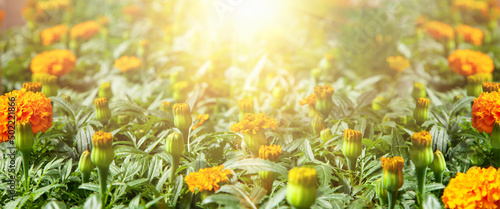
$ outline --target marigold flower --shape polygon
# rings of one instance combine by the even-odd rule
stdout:
[[[23,83],[23,88],[27,90],[28,91],[35,92],[33,93],[41,92],[42,87],[42,83],[38,82],[30,82],[28,83]]]
[[[242,135],[243,134],[250,132],[254,134],[258,134],[256,133],[261,129],[269,128],[276,129],[277,124],[277,120],[273,118],[268,117],[265,113],[257,114],[247,113],[249,114],[244,115],[243,120],[237,123],[233,124],[230,128],[230,130],[236,133],[237,132],[241,131]]]
[[[404,182],[404,178],[402,172],[404,165],[404,160],[401,156],[396,156],[392,158],[388,157],[385,157],[380,159],[382,163],[382,167],[384,171],[382,179],[383,183],[383,187],[389,191],[393,192],[399,190],[402,186]]]
[[[474,51],[467,49],[459,49],[452,52],[448,58],[448,64],[451,70],[463,76],[467,76],[479,73],[487,73],[492,74],[494,67],[493,60],[487,55],[483,53],[478,51]]]
[[[4,10],[0,10],[0,25],[2,25],[4,21],[5,15],[5,11]]]
[[[195,120],[199,120],[199,122],[192,127],[192,130],[194,130],[202,125],[203,125],[203,124],[207,119],[208,121],[209,115],[210,114],[202,114],[204,115],[199,114],[195,119]]]
[[[413,146],[422,147],[427,147],[431,145],[432,143],[432,137],[428,131],[424,131],[420,132],[414,132],[414,133],[411,139],[413,144]]]
[[[140,58],[132,56],[122,56],[114,62],[114,67],[119,69],[123,72],[127,72],[138,68],[142,65],[142,62]]]
[[[386,60],[389,65],[390,69],[400,72],[402,72],[406,69],[410,67],[410,61],[408,60],[402,56],[388,56]]]
[[[67,35],[68,31],[68,27],[64,25],[56,25],[56,26],[44,29],[41,33],[42,44],[46,46],[55,43],[59,42],[63,36]]]
[[[37,133],[41,131],[43,133],[52,126],[52,109],[51,100],[41,93],[30,92],[23,88],[19,91],[15,90],[0,97],[0,142],[5,142],[9,140],[9,136],[8,131],[9,121],[13,120],[11,116],[9,119],[9,112],[13,112],[13,110],[9,110],[11,102],[10,99],[15,97],[15,103],[16,107],[15,112],[15,124],[28,122],[31,123],[32,132]]]
[[[357,159],[360,155],[362,151],[362,133],[359,131],[354,130],[350,129],[345,129],[344,132],[344,140],[342,150],[343,155],[346,157],[346,162],[347,160],[349,170],[355,170],[356,166]]]
[[[474,167],[469,169],[466,173],[458,173],[456,177],[451,179],[448,185],[444,190],[442,198],[445,207],[453,209],[456,208],[498,208],[500,205],[500,172],[493,167],[485,168]]]
[[[231,170],[227,169],[223,170],[224,165],[220,165],[215,167],[201,169],[197,172],[191,172],[185,177],[185,181],[188,185],[189,189],[193,194],[196,188],[200,192],[205,191],[217,191],[220,187],[219,183],[223,183],[228,181],[227,175],[232,175]]]
[[[479,97],[473,100],[472,113],[472,126],[478,130],[480,134],[484,131],[487,133],[491,134],[494,122],[500,120],[500,92],[493,92],[489,93],[484,91]]]
[[[483,92],[487,92],[489,93],[494,91],[498,91],[500,88],[500,83],[490,82],[491,81],[487,81],[482,83]]]
[[[30,70],[31,68],[32,73],[47,73],[52,75],[61,76],[66,74],[74,70],[76,63],[77,58],[73,54],[70,50],[61,50],[57,49],[55,50],[47,51],[36,55],[31,61]]]
[[[429,35],[431,35],[434,39],[438,41],[451,40],[454,38],[454,29],[450,26],[447,24],[441,22],[435,21],[430,21],[425,24],[425,29]]]
[[[422,97],[418,99],[417,98],[416,106],[414,110],[414,114],[413,115],[415,120],[418,125],[422,125],[428,118],[428,112],[430,104],[430,100]]]
[[[96,119],[102,123],[102,124],[106,125],[111,117],[111,112],[109,108],[108,101],[106,98],[102,97],[94,100],[94,105],[96,109],[95,114],[96,112]]]
[[[318,100],[325,99],[330,99],[334,92],[334,87],[333,87],[329,84],[327,84],[323,86],[319,85],[314,87],[314,93]]]
[[[95,132],[92,139],[93,145],[93,147],[91,155],[91,160],[93,164],[99,167],[108,167],[111,163],[113,161],[114,155],[114,150],[112,145],[113,139],[113,135],[109,132],[108,132],[99,131]]]
[[[269,146],[262,145],[259,150],[259,158],[267,160],[274,161],[278,159],[282,152],[281,145],[267,145]]]
[[[78,40],[87,41],[98,33],[100,29],[100,24],[95,21],[86,21],[75,25],[71,28],[70,35],[71,39]]]
[[[142,10],[138,7],[133,5],[129,5],[122,8],[122,13],[129,16],[133,18],[138,17],[141,15],[142,15]]]
[[[295,208],[309,208],[316,201],[317,193],[317,174],[316,169],[308,167],[295,167],[289,171],[288,178],[287,191],[286,198],[287,202]]]
[[[483,40],[484,34],[480,29],[468,26],[469,25],[462,25],[464,24],[460,25],[456,28],[457,35],[462,36],[464,41],[469,42],[477,46],[481,45]]]
[[[300,105],[315,105],[316,101],[316,96],[313,92],[313,94],[311,94],[302,100],[300,101],[299,102]]]

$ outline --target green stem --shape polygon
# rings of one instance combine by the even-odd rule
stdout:
[[[389,206],[387,207],[390,209],[394,209],[397,198],[398,191],[393,191],[395,192],[389,191],[387,190]]]
[[[106,205],[107,193],[107,178],[109,171],[109,167],[102,167],[98,166],[99,183],[100,187],[101,200],[102,208],[104,209]]]
[[[423,200],[423,195],[425,191],[425,181],[427,169],[426,168],[428,167],[417,167],[416,170],[417,181],[418,185],[417,192],[417,201],[420,206],[422,206]]]
[[[83,173],[82,171],[82,183],[88,183],[90,178],[90,173]]]
[[[352,159],[346,158],[347,163],[348,165],[348,169],[352,171],[355,171],[356,167],[357,158]]]
[[[438,183],[442,183],[443,177],[443,172],[439,173],[434,173],[435,181]]]
[[[22,158],[23,162],[23,166],[24,176],[26,191],[30,190],[29,189],[30,181],[29,177],[29,173],[30,155],[30,151],[21,151]]]
[[[180,156],[172,156],[172,159],[170,173],[170,182],[174,182],[175,174],[177,169],[179,165],[180,160]]]
[[[493,163],[496,168],[500,168],[500,149],[494,148],[492,148],[493,155],[494,157],[494,161]]]

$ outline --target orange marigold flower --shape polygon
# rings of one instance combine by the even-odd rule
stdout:
[[[87,21],[75,25],[71,28],[70,35],[71,38],[77,40],[81,40],[85,41],[88,40],[94,36],[99,32],[101,25],[95,21]]]
[[[194,130],[199,127],[207,120],[208,120],[209,116],[209,114],[202,114],[204,115],[199,114],[195,119],[195,121],[198,120],[200,121],[192,127],[192,130]]]
[[[5,11],[4,10],[0,10],[0,25],[2,25],[5,17]]]
[[[487,73],[492,74],[494,67],[493,60],[487,55],[481,52],[467,49],[460,49],[454,51],[449,55],[448,60],[448,64],[451,70],[463,76],[467,76],[479,73]]]
[[[122,13],[129,16],[133,18],[138,17],[141,15],[142,15],[142,10],[138,7],[133,5],[129,5],[122,8]]]
[[[122,56],[114,62],[114,67],[119,69],[123,72],[125,72],[139,68],[142,64],[142,62],[140,58],[132,56]]]
[[[500,83],[496,83],[487,81],[482,83],[483,92],[490,92],[488,93],[495,91],[499,91],[500,89]]]
[[[61,38],[66,35],[68,31],[68,27],[64,25],[56,25],[56,26],[44,29],[41,33],[42,44],[45,45],[50,45],[57,42],[61,41]]]
[[[429,35],[431,35],[434,39],[438,41],[445,40],[450,40],[454,38],[454,29],[450,26],[447,24],[441,22],[435,21],[430,21],[425,24],[425,29]]]
[[[463,37],[464,41],[469,42],[477,46],[481,45],[483,40],[484,34],[480,29],[468,26],[469,25],[465,25],[461,24],[463,25],[459,25],[456,29],[457,34]]]
[[[228,180],[227,176],[232,174],[231,170],[227,169],[223,170],[224,165],[220,165],[215,167],[201,169],[197,172],[190,172],[185,178],[185,182],[188,184],[190,192],[194,193],[196,188],[200,192],[207,190],[208,191],[217,191],[220,187],[219,183],[223,182],[227,182]]]
[[[457,208],[484,208],[482,209],[496,208],[500,207],[500,172],[493,167],[485,168],[474,167],[469,169],[466,173],[458,173],[455,178],[451,179],[448,185],[444,190],[442,197],[442,200],[446,208],[456,209]]]
[[[406,69],[410,67],[410,61],[405,58],[402,56],[388,56],[386,60],[389,65],[390,69],[395,70],[399,72],[403,72]]]
[[[271,118],[267,116],[263,113],[259,114],[248,113],[243,116],[243,120],[237,123],[233,124],[230,128],[230,130],[236,133],[236,132],[241,131],[242,134],[244,134],[251,131],[253,134],[257,134],[257,133],[260,129],[269,128],[276,129],[277,124],[277,120],[273,118]]]
[[[299,101],[300,106],[301,105],[315,105],[316,101],[316,96],[314,93],[310,95],[307,97],[303,99],[305,100]]]
[[[472,114],[472,126],[478,130],[481,134],[484,131],[490,134],[492,130],[494,122],[500,120],[500,92],[495,91],[490,93],[486,92],[481,93],[478,98],[473,99]]]
[[[11,116],[9,119],[9,113],[14,111],[9,110],[11,102],[10,99],[15,97],[15,104],[16,108],[15,113],[15,123],[24,123],[28,122],[31,123],[33,133],[37,133],[41,131],[43,133],[52,126],[52,109],[51,100],[41,93],[40,92],[36,93],[29,91],[23,88],[19,91],[15,90],[0,97],[0,142],[8,141],[9,136],[8,131],[9,121],[13,120]]]
[[[274,161],[281,155],[282,151],[281,146],[279,145],[267,145],[269,146],[262,145],[259,150],[259,158],[267,160]]]
[[[35,56],[32,60],[30,66],[32,73],[46,73],[57,76],[61,76],[66,74],[74,70],[76,63],[77,58],[73,54],[70,50],[63,50],[57,49],[54,50],[43,52]]]
[[[329,84],[327,84],[323,86],[319,85],[314,87],[314,94],[315,94],[317,99],[330,99],[334,92],[334,87],[333,87]]]

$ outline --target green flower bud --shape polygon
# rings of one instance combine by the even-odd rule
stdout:
[[[59,88],[58,83],[58,77],[53,75],[47,74],[41,74],[40,81],[42,83],[42,87],[41,92],[47,97],[56,96]]]
[[[120,125],[124,125],[129,123],[130,119],[130,117],[129,116],[124,114],[120,114],[119,116],[118,114],[117,120],[117,124]]]
[[[93,138],[93,146],[91,154],[91,160],[93,164],[99,167],[106,168],[110,167],[109,166],[112,162],[114,158],[114,150],[112,144],[113,138],[112,134],[108,132],[98,131],[94,133]]]
[[[28,91],[35,92],[33,93],[41,92],[42,87],[42,83],[38,82],[34,81],[36,82],[24,83],[23,84],[23,88],[27,90]]]
[[[316,136],[320,135],[320,132],[324,129],[325,129],[324,119],[319,115],[316,115],[313,119],[311,125],[313,130],[313,134]]]
[[[385,102],[385,98],[383,97],[377,96],[379,97],[374,98],[374,100],[372,102],[372,109],[378,111],[378,110],[382,110]]]
[[[69,95],[64,94],[60,96],[62,97],[61,98],[65,100],[71,104],[72,103],[71,98]]]
[[[362,135],[360,131],[356,131],[351,129],[346,129],[344,132],[344,140],[342,150],[343,155],[345,156],[348,163],[349,170],[355,170],[357,158],[361,155],[362,149]]]
[[[19,120],[16,124],[15,129],[15,138],[14,143],[15,141],[15,147],[22,152],[27,152],[28,154],[31,150],[33,146],[34,142],[34,136],[31,124],[30,122],[19,122]]]
[[[100,85],[98,93],[98,97],[103,97],[109,100],[113,97],[113,93],[111,89],[111,85],[110,82],[105,82]]]
[[[163,101],[160,105],[159,109],[162,111],[169,113],[172,113],[172,105],[171,103],[167,101]]]
[[[295,208],[302,209],[306,209],[311,207],[315,203],[317,194],[317,174],[315,168],[301,167],[296,167],[290,170],[286,192],[286,199],[289,204]]]
[[[94,103],[96,111],[96,119],[104,125],[106,125],[111,117],[111,112],[108,105],[108,100],[105,98],[99,98],[94,101]]]
[[[442,182],[442,173],[445,171],[446,167],[446,162],[442,153],[438,150],[434,153],[434,159],[431,165],[429,166],[432,171],[433,171],[434,175],[436,181],[440,183]]]
[[[421,131],[423,132],[415,132],[412,137],[411,139],[413,144],[411,148],[411,152],[410,155],[411,159],[415,165],[415,167],[425,167],[429,165],[433,162],[433,156],[434,158],[432,147],[432,137],[429,132],[425,131]]]
[[[177,127],[181,132],[183,134],[184,142],[187,143],[188,136],[189,132],[189,128],[191,127],[192,123],[192,119],[191,115],[190,108],[187,104],[183,103],[178,103],[173,106],[174,122],[175,127]]]
[[[332,135],[332,131],[330,129],[326,128],[327,129],[323,129],[320,133],[320,137],[323,142],[325,142],[331,139],[333,134]]]
[[[389,158],[381,158],[383,171],[382,182],[382,186],[389,192],[395,192],[399,190],[402,186],[404,182],[404,178],[402,173],[404,165],[404,160],[402,157],[396,156],[397,157]]]
[[[417,82],[415,82],[414,85],[413,89],[412,96],[416,101],[417,99],[422,97],[425,98],[426,96],[426,90],[424,84]]]
[[[272,145],[266,146],[262,145],[259,150],[259,158],[271,161],[275,161],[278,159],[281,154],[282,150],[280,145]],[[278,176],[275,172],[269,171],[259,171],[259,176],[261,179],[263,188],[267,190],[269,193],[272,189],[272,186],[274,181],[277,177]]]
[[[264,129],[260,129],[260,130],[255,133],[255,134],[252,132],[248,132],[244,134],[244,138],[245,144],[246,146],[249,150],[254,156],[258,156],[258,153],[259,149],[262,145],[266,145],[268,144]]]
[[[477,74],[473,75],[467,76],[467,86],[466,84],[467,94],[470,96],[477,97],[483,92],[482,83],[486,81],[486,78],[480,74]]]
[[[327,84],[323,86],[319,85],[315,87],[314,88],[314,93],[316,96],[316,100],[315,109],[321,113],[322,115],[326,116],[330,113],[333,108],[334,104],[333,103],[332,98],[331,98],[334,92],[334,88],[328,84]]]
[[[178,157],[183,153],[184,149],[184,142],[181,134],[180,134],[176,132],[172,133],[167,137],[165,147],[166,152],[170,154],[175,157]]]
[[[382,179],[378,179],[375,183],[375,190],[378,197],[381,205],[383,205],[388,202],[388,195],[387,191],[382,185]]]
[[[401,115],[396,118],[396,123],[400,125],[405,126],[407,123],[407,116],[405,115]]]
[[[464,95],[458,94],[460,95],[455,95],[453,101],[453,103],[455,103],[464,97],[462,96]]]
[[[428,112],[430,104],[430,100],[429,100],[425,98],[419,98],[417,101],[413,116],[416,122],[416,124],[420,126],[427,120],[428,116]]]
[[[82,182],[85,183],[89,181],[90,173],[94,170],[95,166],[94,165],[91,161],[91,153],[87,150],[85,150],[80,157],[80,162],[79,160],[78,168],[82,174]]]

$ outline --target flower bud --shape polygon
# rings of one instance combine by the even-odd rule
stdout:
[[[402,186],[404,182],[404,178],[402,173],[404,165],[404,159],[399,156],[395,156],[397,157],[389,158],[381,158],[383,171],[382,182],[383,187],[389,192],[395,192],[399,190]]]
[[[14,143],[15,141],[15,147],[22,152],[30,152],[33,146],[34,142],[34,134],[33,132],[31,123],[29,121],[27,122],[18,121],[16,124],[15,129],[15,138]]]
[[[246,147],[250,150],[250,152],[256,156],[258,156],[258,153],[260,146],[268,144],[267,139],[265,135],[265,133],[263,129],[261,129],[254,134],[253,132],[248,132],[244,134],[244,139]]]
[[[405,126],[407,123],[407,116],[405,115],[401,115],[396,118],[396,123],[400,125]]]
[[[117,120],[117,124],[120,125],[124,125],[129,123],[130,119],[130,117],[129,116],[124,114],[120,114],[119,116],[118,114]]]
[[[349,171],[350,170],[355,170],[356,162],[362,151],[362,135],[360,131],[358,131],[350,129],[346,129],[344,132],[344,140],[342,150],[343,155],[345,156],[348,162]]]
[[[424,84],[418,82],[414,82],[413,93],[412,91],[412,96],[416,101],[419,98],[423,97],[424,99],[426,96],[426,90]]]
[[[34,81],[36,82],[24,83],[23,84],[23,88],[27,90],[28,91],[35,92],[33,93],[41,92],[42,87],[42,83],[38,82]]]
[[[105,98],[99,98],[94,101],[94,103],[96,111],[96,119],[104,125],[106,125],[111,117],[111,112],[108,105],[108,100]]]
[[[58,77],[53,75],[47,74],[40,74],[40,82],[42,83],[42,87],[41,92],[47,97],[56,96],[57,94],[58,88],[59,88],[57,83],[58,81]]]
[[[90,177],[90,173],[94,170],[95,166],[94,165],[91,161],[91,153],[87,150],[85,150],[80,157],[80,160],[78,164],[78,168],[82,174],[83,178],[82,179],[84,183],[87,182],[88,182],[88,178]]]
[[[320,132],[324,129],[325,129],[324,119],[320,115],[316,115],[313,119],[311,125],[313,130],[313,134],[316,136],[320,135]]]
[[[430,100],[429,100],[425,98],[419,98],[417,101],[415,110],[413,115],[417,125],[421,126],[427,119],[428,117],[428,112],[430,104]]]
[[[254,113],[254,102],[253,98],[245,98],[238,101],[239,110],[239,118],[240,122],[242,120],[244,115],[248,113]]]
[[[381,205],[383,205],[388,202],[388,196],[387,191],[382,185],[382,179],[377,179],[379,180],[375,181],[375,190],[378,197]]]
[[[159,109],[162,111],[169,113],[172,113],[172,105],[171,103],[167,101],[163,101],[160,105]]]
[[[415,167],[422,168],[420,167],[425,167],[431,164],[433,160],[434,154],[433,156],[432,143],[432,137],[429,132],[425,131],[421,131],[423,132],[415,132],[412,137],[411,139],[413,144],[411,148],[411,154],[410,152],[411,159],[415,165]]]
[[[110,82],[105,82],[100,85],[98,92],[98,96],[99,98],[103,97],[107,99],[108,101],[112,98],[113,94],[111,89],[111,85]]]
[[[331,139],[333,134],[332,135],[332,131],[330,129],[326,128],[327,129],[323,129],[320,133],[320,137],[323,142],[325,142]]]
[[[482,85],[483,92],[487,92],[490,93],[496,91],[498,91],[500,88],[500,83],[498,83],[486,81],[487,82],[483,82]]]
[[[112,134],[108,132],[98,131],[94,133],[92,143],[93,141],[93,146],[91,154],[91,160],[93,164],[99,167],[103,167],[108,168],[109,166],[112,162],[114,158],[114,150],[112,145],[113,139],[113,138]]]
[[[315,107],[317,111],[318,111],[325,116],[327,116],[331,111],[334,105],[332,100],[332,96],[334,92],[334,88],[329,84],[327,84],[323,86],[319,85],[315,87],[314,88],[314,93],[316,96],[316,102]]]
[[[184,141],[181,134],[174,132],[167,136],[165,147],[166,152],[170,154],[175,157],[180,157],[184,150]]]
[[[286,198],[287,202],[295,208],[305,209],[311,207],[315,203],[317,194],[317,174],[315,168],[303,167],[296,167],[290,170],[286,192]]]
[[[493,125],[490,137],[490,142],[493,149],[499,149],[500,151],[500,121],[495,121],[493,124]]]
[[[378,110],[382,110],[384,105],[385,105],[385,98],[383,97],[377,96],[379,97],[375,97],[372,102],[372,109],[378,111]]]
[[[486,81],[484,76],[482,76],[479,74],[475,74],[473,75],[467,76],[467,86],[466,84],[467,93],[469,96],[478,97],[483,91],[482,87],[482,83]]]
[[[453,103],[455,103],[464,97],[462,96],[464,95],[458,94],[460,95],[455,95],[453,101]]]
[[[435,152],[434,153],[434,159],[432,163],[429,167],[433,171],[435,178],[438,173],[440,175],[445,171],[446,167],[446,162],[442,153],[438,150]],[[436,181],[442,181],[442,179],[437,179],[436,177]]]
[[[65,100],[69,103],[71,104],[72,103],[71,98],[69,95],[64,94],[60,96],[62,97],[61,98]]]
[[[174,125],[180,130],[183,135],[184,141],[186,144],[189,131],[190,126],[191,128],[192,123],[192,119],[191,115],[190,108],[187,104],[183,103],[176,103],[178,104],[174,104],[173,108],[174,118]]]
[[[281,154],[282,150],[280,145],[271,145],[267,146],[261,145],[260,149],[259,150],[259,158],[271,161],[276,161],[279,157]],[[277,174],[271,171],[267,171],[263,170],[264,171],[259,171],[259,176],[261,179],[263,188],[267,190],[268,192],[272,190],[272,185],[277,176]]]

